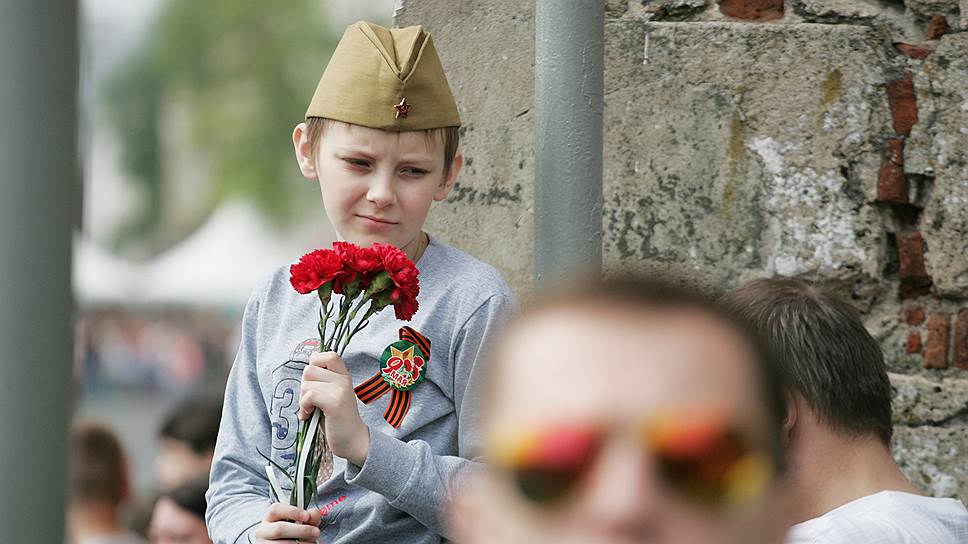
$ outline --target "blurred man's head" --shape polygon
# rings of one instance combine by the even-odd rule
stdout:
[[[90,536],[112,534],[121,530],[121,508],[130,497],[126,462],[119,442],[111,430],[99,424],[83,422],[75,424],[71,432],[70,493],[69,524],[73,543]]]
[[[221,401],[209,398],[196,398],[181,403],[170,412],[161,425],[160,434],[161,447],[156,462],[156,474],[159,484],[163,490],[171,489],[186,482],[200,478],[207,478],[210,470],[221,417]]]
[[[853,307],[800,281],[787,279],[763,279],[750,282],[727,294],[723,301],[760,331],[777,355],[777,362],[797,402],[810,410],[820,423],[848,438],[873,438],[888,448],[892,434],[891,387],[880,346],[865,328],[859,315]]]
[[[211,544],[205,523],[206,500],[205,495],[208,485],[207,479],[197,479],[182,484],[162,494],[155,505],[149,528],[149,536],[153,544]]]
[[[129,492],[125,461],[120,444],[112,431],[101,425],[94,423],[78,423],[72,431],[71,442],[71,494],[73,502],[106,505],[116,509],[128,498]]]
[[[514,323],[498,348],[486,414],[490,455],[497,476],[468,483],[466,500],[459,500],[455,517],[459,532],[470,542],[626,542],[693,543],[772,542],[783,533],[782,522],[769,507],[780,463],[778,442],[782,408],[782,390],[770,370],[767,354],[743,325],[710,300],[694,293],[629,278],[580,286],[540,304]],[[486,520],[499,504],[499,519]]]

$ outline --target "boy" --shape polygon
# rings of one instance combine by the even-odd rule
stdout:
[[[420,27],[389,30],[366,22],[348,27],[321,79],[304,122],[292,133],[296,156],[302,175],[319,181],[325,209],[340,238],[364,247],[380,241],[403,249],[420,271],[419,310],[411,322],[399,322],[390,310],[377,314],[342,356],[316,353],[319,299],[297,294],[289,284],[287,267],[279,270],[253,294],[245,310],[240,351],[230,374],[208,496],[207,522],[215,543],[294,541],[307,542],[439,542],[445,536],[440,514],[449,497],[452,477],[474,467],[479,438],[476,412],[477,380],[492,332],[517,309],[514,297],[498,271],[430,237],[421,229],[432,202],[446,199],[464,162],[457,148],[459,116],[430,36]],[[317,500],[307,511],[270,501],[263,453],[285,468],[293,465],[297,428],[318,407],[325,415],[325,434],[334,457],[332,475],[319,483]],[[428,342],[424,379],[411,390],[412,400],[404,416],[386,411],[394,392],[360,402],[353,389],[379,373],[381,352],[400,337],[404,324],[419,332]],[[290,484],[276,471],[287,492]]]

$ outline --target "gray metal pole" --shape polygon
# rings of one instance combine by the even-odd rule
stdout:
[[[603,140],[604,30],[604,2],[600,0],[537,0],[535,20],[535,120],[536,178],[534,217],[535,281],[539,286],[579,273],[600,273],[602,260],[602,162]]]
[[[67,442],[71,397],[72,340],[71,231],[78,200],[77,119],[78,40],[76,2],[60,0],[5,0],[0,7],[0,204],[0,420],[0,541],[15,543],[64,543]]]

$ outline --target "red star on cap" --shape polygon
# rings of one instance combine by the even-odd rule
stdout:
[[[406,118],[408,115],[412,105],[406,102],[406,98],[405,97],[401,99],[400,103],[395,105],[394,108],[396,110],[395,115],[396,119],[402,118]]]

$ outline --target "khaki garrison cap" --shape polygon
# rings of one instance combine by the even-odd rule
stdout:
[[[307,111],[306,117],[321,117],[388,131],[410,131],[461,126],[458,110],[430,35],[420,25],[399,29],[389,29],[367,22],[357,22],[347,28],[324,72]]]

